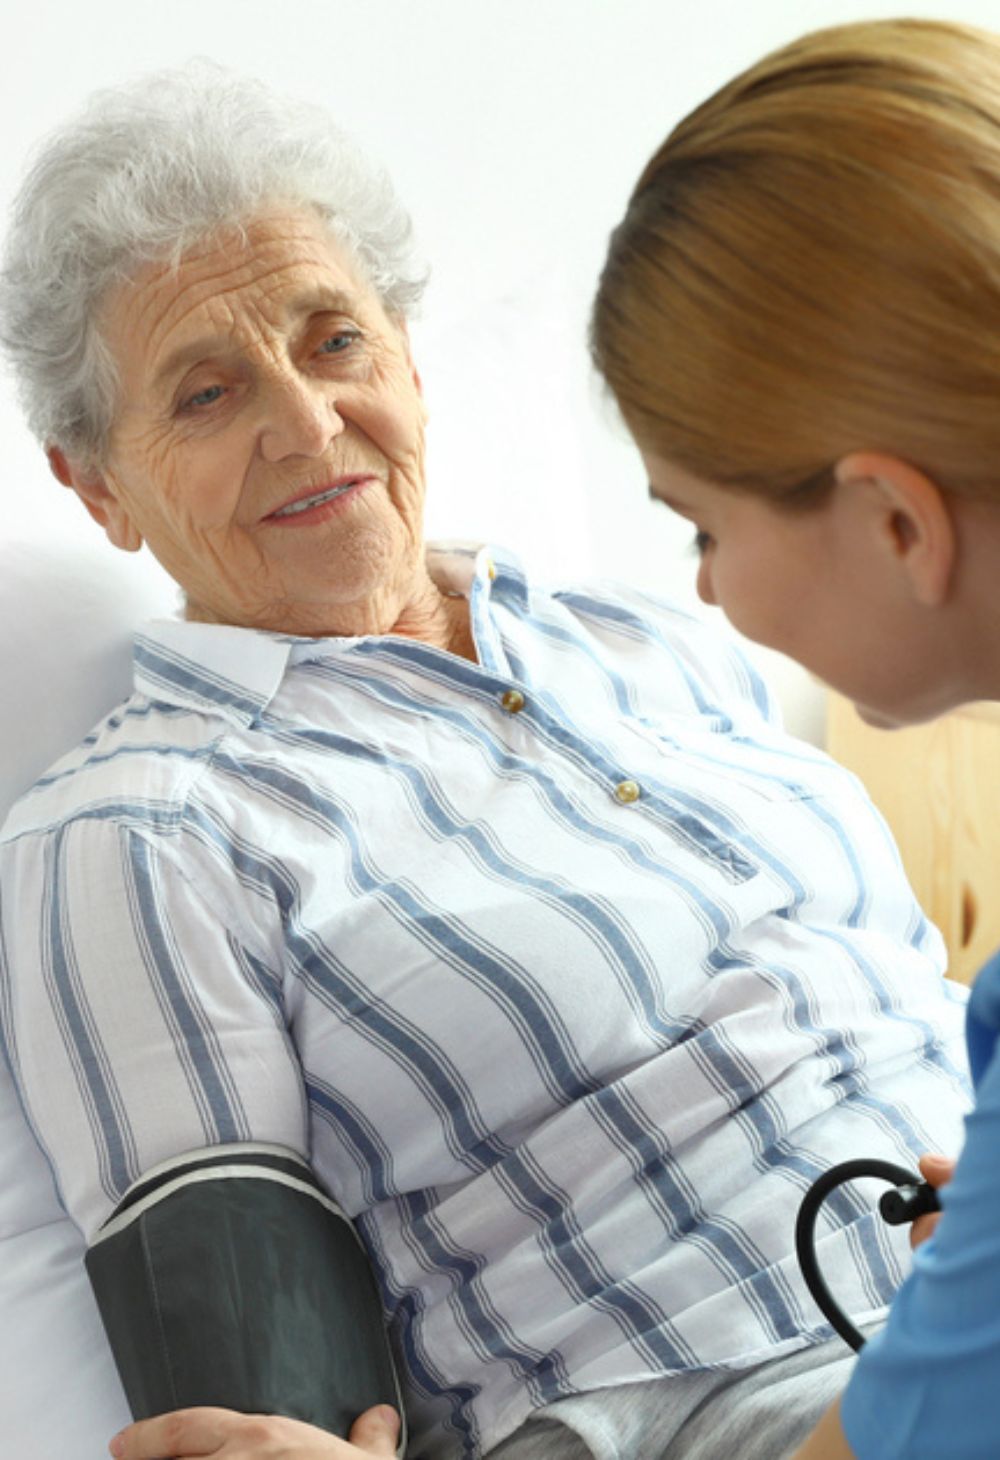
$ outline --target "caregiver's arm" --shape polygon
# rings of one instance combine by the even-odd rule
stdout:
[[[140,1418],[182,1405],[217,1403],[244,1410],[293,1414],[343,1434],[356,1415],[377,1401],[398,1402],[376,1291],[353,1229],[318,1188],[306,1163],[305,1105],[301,1073],[282,1014],[279,941],[272,940],[266,902],[255,887],[249,895],[191,842],[177,855],[176,836],[157,839],[119,817],[85,816],[3,848],[4,1031],[26,1110],[51,1159],[64,1203],[89,1240],[88,1269],[133,1413]]]
[[[353,1426],[347,1441],[296,1421],[265,1416],[241,1415],[219,1409],[196,1409],[168,1414],[130,1426],[113,1439],[109,1448],[117,1460],[174,1460],[178,1457],[229,1456],[243,1460],[327,1460],[365,1460],[369,1457],[385,1457],[395,1455],[399,1431],[399,1419],[392,1410],[380,1407],[361,1415]]]
[[[966,1141],[943,1200],[943,1211],[932,1240],[918,1247],[913,1271],[895,1298],[886,1328],[864,1347],[837,1412],[831,1411],[795,1460],[825,1460],[854,1455],[860,1460],[901,1460],[914,1454],[947,1456],[949,1460],[993,1460],[1000,1451],[1000,1427],[993,1395],[1000,1366],[1000,1144],[1000,1060],[996,1049],[1000,1026],[1000,958],[995,958],[981,973],[972,990],[967,1015],[967,1035],[977,1103],[967,1120]],[[946,1163],[937,1169],[942,1181],[949,1175]]]
[[[802,1448],[793,1455],[792,1460],[856,1460],[855,1453],[847,1442],[840,1419],[840,1400],[832,1405]],[[954,1173],[955,1161],[936,1153],[929,1153],[920,1159],[919,1170],[924,1179],[937,1189],[947,1185]],[[940,1217],[940,1212],[919,1217],[911,1229],[911,1242],[916,1248],[931,1237]]]

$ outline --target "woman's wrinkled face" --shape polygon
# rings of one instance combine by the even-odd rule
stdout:
[[[109,299],[102,320],[103,334],[120,372],[121,398],[102,476],[105,527],[113,541],[127,548],[142,538],[187,595],[188,617],[304,634],[387,632],[412,594],[423,565],[424,407],[405,332],[390,316],[347,252],[308,211],[264,216],[239,234],[220,235],[185,256],[178,269],[151,265]]]

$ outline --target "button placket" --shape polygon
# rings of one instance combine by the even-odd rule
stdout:
[[[524,709],[526,701],[522,692],[511,687],[500,695],[500,704],[509,713],[516,714]]]

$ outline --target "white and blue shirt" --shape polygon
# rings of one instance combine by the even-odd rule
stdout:
[[[211,1143],[273,1142],[303,1153],[367,1242],[407,1382],[415,1454],[480,1456],[540,1405],[569,1393],[690,1370],[748,1366],[828,1336],[793,1260],[794,1214],[809,1183],[832,1162],[861,1154],[908,1162],[925,1149],[954,1149],[965,1107],[962,991],[943,981],[943,944],[914,901],[887,829],[853,776],[781,732],[766,687],[735,646],[683,611],[620,589],[534,589],[510,556],[480,552],[431,558],[440,583],[468,596],[478,664],[399,636],[309,639],[165,620],[137,637],[134,692],[16,806],[0,837],[0,1017],[13,1072],[70,1214],[92,1235],[130,1184],[155,1163]],[[851,1187],[829,1201],[818,1250],[824,1273],[845,1309],[863,1320],[886,1304],[907,1267],[906,1245]]]

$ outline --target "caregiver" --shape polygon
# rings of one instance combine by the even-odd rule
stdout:
[[[902,20],[846,26],[806,36],[739,76],[678,125],[646,167],[611,243],[593,314],[592,351],[644,456],[652,495],[695,524],[700,592],[747,635],[792,655],[851,699],[871,723],[894,725],[922,720],[969,700],[1000,697],[1000,38],[960,26]],[[801,1460],[880,1460],[924,1456],[985,1460],[1000,1453],[1000,1425],[993,1393],[1000,1366],[1000,1061],[1000,962],[981,972],[970,1001],[967,1038],[978,1100],[939,1224],[894,1303],[886,1330],[865,1347],[843,1400],[799,1453]]]

